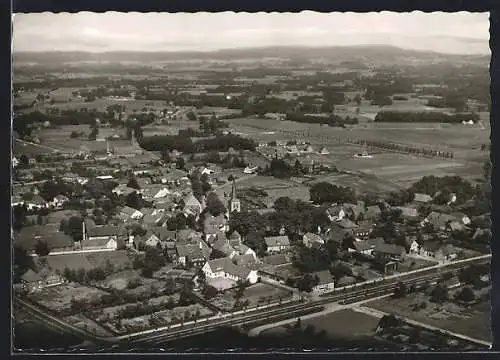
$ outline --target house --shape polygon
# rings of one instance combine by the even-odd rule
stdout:
[[[368,238],[370,234],[373,230],[373,222],[369,221],[361,221],[357,223],[358,227],[354,229],[353,235],[354,235],[357,240],[360,240]]]
[[[151,227],[152,232],[159,238],[161,242],[174,241],[176,240],[177,235],[176,231],[173,231],[169,230],[165,227]]]
[[[81,242],[81,248],[84,250],[116,250],[118,247],[118,242],[127,234],[122,229],[116,226],[105,225],[87,228],[84,221],[83,223],[83,238]]]
[[[124,207],[120,209],[118,216],[123,220],[125,221],[132,220],[140,220],[143,216],[144,214],[138,210],[130,207],[128,206],[124,206]]]
[[[14,155],[11,160],[12,167],[14,167],[14,168],[18,166],[19,165],[19,161]]]
[[[326,213],[330,221],[338,221],[343,219],[346,215],[346,213],[342,206],[338,205],[334,205],[326,210]]]
[[[444,245],[434,241],[430,241],[424,243],[420,248],[419,255],[426,257],[433,258],[439,261],[447,261],[455,259],[457,256],[457,252],[456,248],[449,244]]]
[[[60,194],[56,196],[51,203],[51,205],[57,208],[61,208],[63,205],[69,201],[69,198],[61,194]]]
[[[138,192],[138,190],[134,188],[126,186],[127,185],[121,184],[115,188],[111,191],[115,194],[121,196],[119,195],[127,196],[131,194],[131,193]]]
[[[309,233],[304,234],[303,237],[303,243],[306,247],[310,248],[314,246],[316,246],[315,247],[324,245],[325,243],[324,239],[320,236],[316,234],[308,232]]]
[[[315,293],[322,293],[326,292],[333,291],[335,286],[334,282],[335,280],[334,278],[329,271],[330,270],[322,270],[324,271],[319,271],[312,274],[313,276],[317,277],[318,281],[317,285],[316,285],[312,288],[312,292]]]
[[[335,227],[342,229],[342,230],[350,233],[353,234],[354,230],[358,228],[358,225],[346,218],[343,218],[343,219],[334,223]]]
[[[254,250],[244,244],[240,244],[232,247],[237,251],[238,255],[243,256],[250,256],[256,260],[257,260],[257,256]]]
[[[224,233],[227,231],[227,220],[222,213],[216,217],[208,213],[204,220],[203,225],[203,230],[205,237],[205,241],[210,242],[215,241],[215,239],[221,232]]]
[[[237,266],[241,267],[245,267],[253,270],[257,270],[260,266],[258,263],[256,258],[250,254],[244,255],[238,255],[240,254],[233,256],[232,260]]]
[[[448,214],[441,213],[433,211],[421,222],[422,227],[426,224],[430,224],[434,229],[439,230],[445,230],[447,226],[447,224],[455,220],[456,219],[452,216]]]
[[[225,256],[225,257],[229,257],[231,259],[236,255],[239,253],[229,244],[229,240],[224,237],[219,237],[212,245],[212,249],[213,249],[219,252]]]
[[[415,193],[414,196],[414,201],[418,203],[428,203],[432,201],[433,200],[432,196],[428,195],[429,194]]]
[[[373,256],[376,248],[379,244],[383,244],[384,240],[381,238],[373,238],[375,239],[370,239],[362,241],[354,241],[352,245],[353,245],[353,249],[349,248],[348,251],[363,255]]]
[[[204,265],[209,258],[212,250],[209,247],[202,239],[188,243],[178,243],[174,246],[176,246],[177,258],[177,262],[181,265],[187,267],[193,266],[198,268]]]
[[[183,198],[182,200],[184,204],[184,211],[188,211],[195,214],[197,217],[203,210],[202,206],[199,200],[191,193]]]
[[[402,206],[394,206],[396,207],[392,207],[392,209],[400,210],[401,212],[401,216],[404,218],[409,219],[413,219],[418,218],[418,216],[419,214],[417,209],[412,207]]]
[[[143,198],[150,200],[153,200],[165,198],[167,196],[171,193],[169,189],[164,185],[158,184],[150,184],[141,189],[141,193],[143,194]]]
[[[405,238],[408,250],[408,253],[415,254],[417,254],[419,250],[420,246],[420,245],[417,240],[416,236],[408,236]]]
[[[304,158],[300,160],[299,161],[302,167],[305,171],[309,173],[313,172],[314,168],[314,162],[309,155]]]
[[[406,252],[405,248],[401,246],[397,245],[384,243],[380,242],[380,243],[376,244],[375,248],[373,252],[374,256],[379,259],[395,261],[399,261],[404,259],[404,256]]]
[[[366,211],[364,213],[364,219],[367,220],[376,220],[380,218],[381,214],[381,210],[379,206],[377,205],[374,205],[366,207]]]
[[[290,242],[288,236],[284,235],[283,236],[279,236],[265,237],[264,239],[266,246],[266,248],[268,253],[273,253],[286,252],[290,250]]]
[[[353,221],[357,221],[359,217],[364,211],[364,205],[352,204],[345,204],[342,206],[346,215],[349,219]]]
[[[39,195],[38,194],[34,194],[31,196],[27,196],[24,202],[28,210],[32,210],[39,209],[47,208],[49,204]]]
[[[247,281],[251,284],[257,283],[258,279],[257,270],[252,270],[246,267],[236,265],[232,262],[230,258],[226,257],[227,258],[216,259],[207,261],[202,268],[202,270],[205,274],[208,280],[212,279],[223,278],[231,280],[235,282],[240,281]]]
[[[155,247],[161,242],[159,238],[153,231],[149,230],[143,235],[134,237],[134,245],[137,250],[140,246]]]

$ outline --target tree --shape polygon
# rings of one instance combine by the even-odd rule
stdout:
[[[431,296],[430,301],[436,303],[442,303],[448,300],[448,291],[444,285],[438,284],[433,289],[431,293]]]
[[[27,253],[26,249],[23,248],[16,245],[14,248],[13,258],[14,266],[14,282],[17,283],[19,282],[22,275],[29,269],[34,269],[35,265],[32,257]]]
[[[70,217],[67,224],[66,235],[70,236],[72,237],[74,241],[81,241],[83,237],[83,235],[82,230],[83,232],[82,225],[83,220],[81,217],[77,216],[74,216]]]
[[[299,291],[311,292],[313,287],[317,285],[318,283],[318,279],[310,274],[306,274],[300,278],[297,282],[297,287]]]
[[[354,202],[355,196],[353,190],[347,187],[343,187],[334,185],[326,182],[320,182],[313,185],[310,189],[310,200],[317,204],[330,203]]]
[[[28,168],[29,166],[29,158],[24,154],[20,156],[19,161],[19,166],[22,168]]]
[[[469,287],[465,287],[456,295],[455,299],[462,302],[467,303],[469,303],[475,300],[475,295],[471,288]]]
[[[125,204],[130,207],[135,209],[139,209],[143,207],[143,201],[141,195],[134,191],[126,196]]]
[[[46,242],[44,241],[38,240],[38,241],[35,245],[35,251],[38,256],[46,256],[49,254],[50,250]]]
[[[12,208],[13,218],[12,220],[13,222],[12,226],[15,231],[20,231],[22,228],[26,223],[27,209],[25,205],[24,204],[22,205],[17,205]]]
[[[185,161],[183,157],[178,157],[176,161],[176,165],[177,169],[179,169],[184,170],[185,166]]]
[[[212,192],[208,194],[206,202],[206,210],[211,214],[214,216],[217,216],[221,214],[225,213],[226,209],[224,205],[217,195],[213,192]]]
[[[136,178],[132,176],[131,178],[130,176],[128,183],[127,182],[127,187],[133,188],[139,190],[140,190],[140,187],[138,183]]]

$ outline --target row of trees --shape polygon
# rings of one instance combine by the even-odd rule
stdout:
[[[439,157],[447,159],[449,158],[453,158],[453,152],[445,152],[443,151],[425,148],[418,148],[406,145],[390,143],[391,142],[354,139],[355,140],[347,139],[348,143],[357,144],[355,145],[367,146],[381,149],[394,151],[417,155],[420,155],[430,157]]]
[[[472,120],[475,122],[479,121],[479,115],[474,113],[460,114],[452,114],[452,115],[436,112],[405,112],[381,111],[376,116],[374,122],[389,122],[412,123],[416,123],[420,122],[425,123],[462,123],[462,121],[467,121]]]

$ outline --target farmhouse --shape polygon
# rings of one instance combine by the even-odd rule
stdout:
[[[378,243],[374,249],[373,253],[376,258],[384,260],[399,261],[404,259],[405,251],[404,247],[397,245],[382,243]]]
[[[39,209],[47,208],[49,204],[39,195],[35,194],[26,198],[24,201],[24,203],[28,209],[28,210],[32,210]]]
[[[333,276],[331,274],[329,270],[324,270],[322,271],[316,272],[312,274],[313,276],[317,277],[318,281],[317,285],[316,285],[311,289],[315,293],[322,293],[332,291],[334,290],[335,284],[334,285],[335,280]]]
[[[325,244],[325,241],[319,235],[312,233],[309,232],[303,235],[303,244],[308,248],[320,246]]]
[[[455,218],[449,214],[445,214],[433,211],[422,221],[421,225],[423,226],[426,224],[430,224],[434,229],[439,230],[445,230],[447,225],[451,222],[455,220]]]
[[[187,211],[196,215],[197,217],[203,210],[203,208],[201,204],[192,193],[182,199],[182,200],[184,204],[184,211]]]
[[[212,250],[208,246],[204,241],[200,240],[190,243],[178,243],[175,245],[177,254],[177,262],[184,267],[188,267],[193,266],[198,268],[204,265],[209,258]]]
[[[373,223],[370,221],[361,221],[357,223],[358,227],[354,230],[354,234],[353,234],[357,240],[360,240],[368,238],[373,229]]]
[[[152,247],[156,247],[160,241],[159,237],[150,230],[148,230],[144,235],[140,236],[135,236],[134,239],[134,245],[136,249],[138,249],[143,246]]]
[[[326,210],[326,213],[330,221],[338,221],[343,219],[346,215],[346,213],[342,206],[338,205],[334,205]]]
[[[143,215],[139,210],[132,208],[128,206],[124,206],[124,207],[120,209],[118,216],[124,221],[134,220],[138,220],[142,218],[144,216]]]
[[[205,241],[211,242],[215,241],[215,239],[220,233],[224,233],[227,229],[227,221],[223,214],[218,215],[220,216],[215,217],[208,213],[204,220],[203,225],[204,232],[205,236]]]
[[[272,253],[286,252],[290,250],[290,242],[288,236],[284,235],[283,236],[279,236],[265,237],[264,239],[266,246],[267,252],[271,254]]]
[[[123,235],[123,230],[118,227],[106,225],[87,228],[84,221],[83,224],[83,239],[81,242],[81,246],[83,250],[116,250],[118,247],[118,242]]]
[[[455,259],[457,256],[457,250],[450,244],[443,245],[437,242],[429,242],[431,241],[425,243],[420,247],[419,251],[419,255],[426,257],[433,258],[439,261],[447,261]]]
[[[256,270],[251,270],[245,267],[235,265],[229,257],[219,259],[211,260],[206,262],[202,269],[206,276],[209,281],[214,279],[221,278],[232,280],[235,282],[240,281],[247,281],[251,284],[257,283],[258,278]]]

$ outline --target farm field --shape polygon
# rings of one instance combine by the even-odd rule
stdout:
[[[441,306],[428,302],[427,308],[421,310],[413,311],[413,305],[429,299],[424,294],[416,294],[400,299],[386,298],[367,303],[366,306],[398,316],[407,317],[413,320],[476,338],[487,341],[491,341],[490,324],[490,315],[491,311],[489,303],[485,301],[476,305],[466,308],[450,303],[446,303]]]
[[[342,310],[325,315],[302,320],[302,326],[305,327],[309,325],[313,325],[317,332],[324,330],[331,339],[340,339],[367,338],[372,337],[377,327],[379,320],[377,318],[350,310]],[[286,328],[282,326],[266,330],[261,333],[263,335],[280,335],[286,333]]]
[[[368,175],[363,176],[358,174],[334,173],[319,177],[308,184],[312,185],[319,182],[328,182],[338,186],[351,187],[359,194],[368,193],[375,193],[380,194],[400,190],[400,186],[391,181]]]
[[[300,137],[302,140],[317,143],[333,142],[337,139],[357,138],[369,140],[374,139],[419,147],[437,148],[456,152],[455,157],[467,157],[471,155],[470,150],[479,148],[481,144],[489,142],[490,133],[489,129],[482,130],[477,126],[472,126],[445,124],[407,124],[369,123],[344,129],[327,127],[316,124],[311,124],[265,119],[249,118],[229,119],[228,121],[234,130],[257,138],[262,141],[266,141],[286,139],[292,136],[289,132],[297,132],[296,138]],[[265,135],[261,133],[273,131],[276,133]]]

